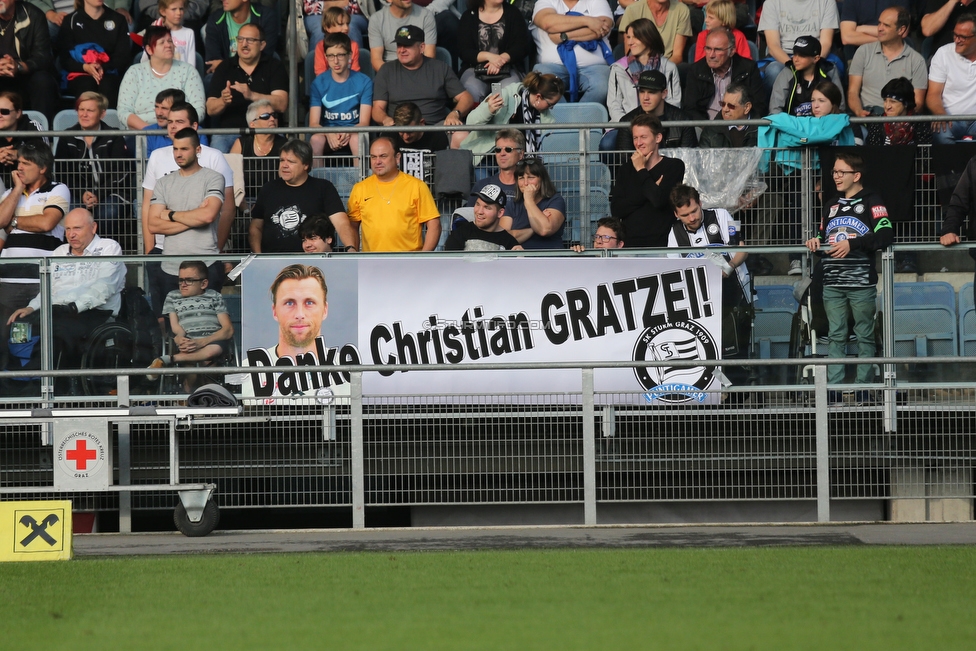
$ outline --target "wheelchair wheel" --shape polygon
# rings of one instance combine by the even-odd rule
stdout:
[[[120,369],[132,367],[133,347],[133,336],[129,328],[123,324],[111,321],[96,328],[89,337],[89,343],[82,359],[82,368],[87,369]],[[86,395],[107,395],[116,388],[116,379],[112,376],[83,376],[82,385]]]

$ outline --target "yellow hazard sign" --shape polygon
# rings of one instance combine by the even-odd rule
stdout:
[[[0,502],[0,561],[20,561],[65,560],[70,559],[72,554],[72,506],[70,501],[37,501],[35,502]]]

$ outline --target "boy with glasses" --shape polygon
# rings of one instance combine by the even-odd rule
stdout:
[[[809,251],[822,254],[823,301],[828,320],[829,357],[845,358],[848,335],[848,312],[853,316],[859,357],[874,357],[876,350],[874,335],[878,276],[875,264],[875,252],[888,247],[893,239],[893,229],[881,197],[861,186],[863,160],[857,154],[842,152],[835,157],[832,174],[833,183],[840,196],[833,201],[826,201],[818,235],[805,242]],[[873,381],[873,365],[862,364],[857,366],[856,383],[865,384]],[[843,383],[846,368],[842,365],[828,366],[828,384]],[[868,391],[858,391],[856,398],[861,403],[871,400]],[[839,402],[842,396],[831,391],[831,402]]]
[[[178,279],[179,289],[168,293],[163,304],[163,315],[168,317],[177,352],[156,358],[148,368],[162,368],[174,364],[207,362],[224,354],[227,350],[234,331],[226,306],[220,293],[208,288],[208,269],[203,261],[183,261],[179,266]]]
[[[369,127],[373,96],[373,83],[365,74],[350,69],[352,44],[347,34],[331,33],[326,35],[322,43],[329,69],[315,79],[311,87],[310,98],[309,127]],[[322,156],[325,151],[350,154],[356,157],[360,155],[358,134],[353,133],[317,133],[311,136],[310,142],[314,157]]]
[[[603,217],[597,223],[597,228],[593,238],[593,249],[616,249],[623,248],[625,244],[624,228],[619,219],[612,217]],[[585,251],[585,247],[580,244],[576,244],[571,247],[574,252],[581,253]]]
[[[322,13],[321,25],[323,34],[341,33],[348,36],[350,32],[350,14],[343,8],[334,6],[326,8]],[[325,51],[324,43],[321,39],[314,46],[314,58],[313,69],[316,77],[330,70],[329,64]],[[361,72],[359,62],[360,53],[359,44],[350,37],[350,50],[349,57],[351,70]]]

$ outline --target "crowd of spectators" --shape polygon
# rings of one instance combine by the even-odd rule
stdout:
[[[604,246],[665,247],[676,220],[671,194],[684,177],[684,164],[664,150],[680,147],[801,146],[811,141],[841,144],[951,143],[976,137],[976,123],[950,117],[976,113],[976,91],[971,72],[976,59],[976,17],[959,3],[933,1],[917,12],[893,2],[814,0],[766,0],[755,16],[736,0],[712,0],[704,5],[675,0],[631,0],[614,7],[605,0],[471,1],[464,12],[445,0],[306,0],[303,7],[313,78],[307,80],[308,127],[350,129],[295,139],[250,130],[280,127],[289,105],[307,98],[290,97],[285,60],[296,53],[282,42],[284,20],[274,0],[145,0],[131,4],[101,0],[75,0],[73,11],[56,0],[0,0],[0,131],[37,131],[26,110],[52,117],[67,105],[77,112],[76,136],[59,138],[56,158],[80,163],[61,178],[52,178],[51,149],[38,137],[0,137],[0,172],[13,173],[13,189],[44,204],[43,215],[21,215],[48,239],[29,237],[30,251],[50,253],[62,242],[64,214],[76,207],[108,237],[127,219],[141,222],[146,252],[201,258],[224,250],[240,201],[225,153],[243,154],[244,195],[253,203],[247,241],[252,252],[433,250],[446,238],[452,248],[561,248],[571,215],[539,153],[559,101],[603,104],[611,118],[599,148],[622,153],[609,206],[614,220],[596,231]],[[461,220],[459,232],[441,235],[440,212],[428,185],[408,171],[401,150],[438,150],[469,149],[479,179],[470,193],[471,221]],[[186,292],[177,262],[147,265],[155,312],[165,322],[164,301],[220,292],[223,265],[190,269],[203,285]],[[166,130],[147,139],[149,158],[138,215],[130,193],[135,167],[102,165],[103,160],[132,160],[134,148],[104,120],[113,109],[122,128]],[[367,157],[373,174],[355,184],[345,205],[332,184],[311,174],[325,157]],[[28,269],[13,269],[0,280],[0,321],[25,308],[37,286]],[[4,256],[17,255],[18,217],[17,192],[0,205],[0,223],[6,222]],[[946,118],[932,124],[893,122],[852,128],[848,116],[907,116],[926,111]],[[799,157],[782,151],[766,163],[779,167],[787,195]],[[396,136],[372,136],[362,151],[358,132],[373,125],[401,127]],[[231,127],[242,132],[206,139],[196,132],[202,127]],[[716,125],[700,128],[673,126],[679,120],[712,120]],[[416,131],[423,124],[457,127],[450,134]],[[734,122],[763,116],[772,124],[761,129]],[[496,125],[497,131],[468,131],[466,125]],[[799,242],[799,220],[788,219],[794,241]]]

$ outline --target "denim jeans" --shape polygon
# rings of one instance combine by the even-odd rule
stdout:
[[[606,105],[610,68],[605,65],[579,67],[579,102],[594,102]],[[569,85],[569,74],[565,66],[558,64],[537,63],[534,70],[541,74],[554,74],[562,80],[568,91]]]
[[[228,135],[211,135],[211,142],[210,146],[220,151],[225,154],[229,153],[233,145],[240,136],[232,134]]]
[[[976,122],[956,121],[949,122],[949,127],[947,131],[935,131],[934,128],[932,134],[933,144],[953,144],[967,136],[976,139]]]
[[[874,357],[876,352],[875,339],[875,322],[877,290],[875,286],[860,288],[845,288],[824,286],[823,291],[823,302],[829,325],[828,336],[828,355],[832,358],[846,358],[846,347],[849,329],[848,324],[848,310],[854,319],[854,332],[858,342],[858,357]],[[873,364],[858,364],[856,383],[872,383],[874,374]],[[843,383],[846,368],[842,365],[830,365],[828,369],[828,384],[838,384]]]

